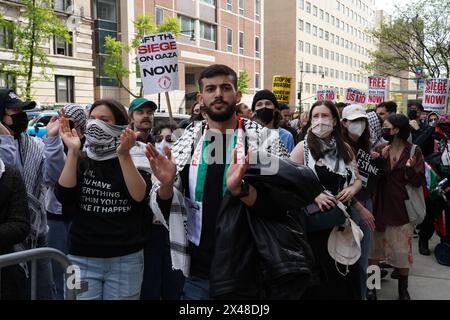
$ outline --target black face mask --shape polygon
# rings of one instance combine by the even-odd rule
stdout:
[[[417,114],[418,116],[417,110],[409,110],[408,113],[408,118],[411,120],[415,120],[417,118]]]
[[[28,125],[28,118],[26,113],[25,112],[21,112],[10,116],[12,120],[12,124],[7,126],[15,133],[13,134],[17,135],[23,133],[27,129]]]
[[[269,123],[273,120],[274,116],[274,109],[264,108],[260,108],[262,109],[256,110],[256,117],[261,120],[264,124],[268,124]]]
[[[390,132],[391,129],[387,128],[382,128],[382,135],[383,139],[389,142],[390,144],[393,140],[395,135],[391,135]]]

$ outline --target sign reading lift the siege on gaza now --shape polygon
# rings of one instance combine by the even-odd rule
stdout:
[[[369,86],[367,102],[369,104],[378,104],[384,102],[386,97],[387,91],[387,78],[385,77],[375,76],[372,76],[368,77]]]
[[[137,55],[139,62],[144,94],[152,94],[177,90],[179,86],[178,63],[178,59],[177,44],[175,38],[172,33],[168,32],[163,33],[147,35],[142,38],[141,43],[137,49]]]
[[[436,112],[441,114],[447,112],[447,106],[449,87],[449,79],[443,78],[430,78],[425,80],[423,100],[423,106],[425,111],[431,111]]]

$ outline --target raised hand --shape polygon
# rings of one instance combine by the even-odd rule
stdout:
[[[145,153],[150,163],[151,168],[154,176],[159,180],[162,186],[167,186],[172,188],[176,175],[176,166],[172,159],[170,148],[166,144],[163,148],[165,155],[161,155],[152,144],[147,144]]]
[[[57,116],[53,116],[50,120],[46,127],[46,133],[48,137],[54,137],[58,135],[60,128],[60,121]]]
[[[120,144],[117,149],[117,153],[119,156],[128,155],[130,150],[136,143],[137,138],[139,137],[140,133],[136,133],[132,130],[130,128],[126,128],[122,133],[120,137]]]
[[[241,184],[245,173],[249,165],[249,153],[245,158],[244,163],[238,163],[237,158],[237,151],[238,150],[234,149],[232,155],[232,162],[229,167],[226,175],[227,189],[232,193],[230,194],[236,195],[240,193]]]
[[[68,119],[63,116],[60,120],[59,132],[62,139],[67,148],[72,151],[78,152],[81,146],[81,142],[76,130],[77,129],[70,129],[69,123]]]

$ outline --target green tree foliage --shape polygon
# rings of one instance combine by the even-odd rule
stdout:
[[[248,85],[250,78],[248,73],[246,70],[239,72],[238,81],[238,90],[239,90],[243,93],[241,94],[246,94],[248,91],[249,86]]]
[[[5,20],[4,17],[0,17],[0,25],[6,26],[12,30],[14,63],[9,62],[0,64],[0,69],[13,74],[19,79],[17,85],[20,95],[24,98],[30,100],[32,99],[31,87],[34,82],[41,79],[50,79],[50,76],[46,72],[48,68],[54,68],[48,57],[48,52],[41,46],[54,36],[61,38],[70,43],[71,39],[69,31],[66,27],[63,22],[52,10],[53,0],[22,0],[23,7],[20,12],[20,16],[16,21],[12,22]],[[40,68],[40,72],[36,74],[35,70],[36,66]]]
[[[164,24],[156,25],[151,17],[146,15],[141,15],[134,21],[135,31],[135,36],[131,42],[131,44],[122,43],[120,40],[110,36],[107,36],[104,43],[106,55],[103,67],[106,75],[117,80],[120,86],[125,89],[128,93],[134,97],[143,97],[143,88],[141,83],[141,85],[139,93],[133,93],[129,88],[124,85],[123,80],[125,78],[132,72],[136,72],[137,78],[139,75],[139,66],[137,62],[134,70],[129,71],[123,62],[123,55],[128,54],[133,51],[135,51],[144,35],[165,32],[172,32],[176,37],[180,32],[180,25],[178,19],[175,17],[166,17],[163,23]]]
[[[432,77],[450,77],[450,0],[416,0],[396,9],[396,13],[391,21],[387,20],[382,22],[381,26],[369,31],[378,43],[377,50],[370,53],[371,59],[370,63],[365,66],[366,70],[389,76],[401,77],[398,75],[403,71],[415,72],[417,67],[425,67],[426,75]]]

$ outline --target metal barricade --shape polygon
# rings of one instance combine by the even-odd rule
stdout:
[[[65,296],[66,300],[76,300],[76,296],[75,287],[72,288],[68,286],[68,277],[73,275],[67,272],[70,265],[71,267],[71,262],[64,253],[56,249],[50,248],[36,248],[3,255],[0,255],[0,270],[4,267],[10,266],[31,261],[31,300],[36,300],[36,274],[37,268],[36,261],[42,259],[52,259],[59,263],[65,271],[65,286],[66,292]]]

